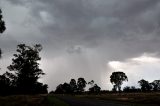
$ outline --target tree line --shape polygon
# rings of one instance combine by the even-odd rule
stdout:
[[[69,83],[66,83],[66,82],[62,84],[59,84],[56,88],[55,93],[62,94],[82,94],[85,90],[86,85],[88,84],[90,86],[89,91],[89,93],[94,93],[98,94],[101,90],[101,89],[97,84],[96,85],[92,79],[91,81],[87,83],[85,79],[80,77],[77,81],[75,79],[71,79]],[[53,94],[53,91],[52,92]]]
[[[138,83],[140,87],[141,88],[137,88],[134,86],[127,86],[123,88],[123,90],[122,91],[121,87],[124,81],[128,81],[128,78],[124,72],[123,72],[117,71],[119,72],[113,72],[110,77],[110,81],[113,85],[113,87],[111,91],[104,91],[104,90],[102,91],[100,87],[97,84],[96,85],[92,79],[91,81],[87,83],[84,78],[78,78],[77,83],[75,79],[71,79],[69,83],[66,83],[66,82],[62,84],[60,84],[57,86],[55,91],[51,91],[50,93],[63,94],[80,94],[84,93],[93,94],[100,94],[106,92],[145,92],[156,91],[160,91],[160,80],[154,80],[154,81],[150,83],[147,81],[143,79],[141,79]],[[91,86],[90,87],[87,92],[84,90],[87,84]]]
[[[153,82],[149,83],[150,82],[143,79],[142,78],[139,82],[138,80],[138,83],[140,87],[141,88],[137,88],[134,86],[127,86],[123,88],[123,91],[126,92],[139,92],[143,91],[141,92],[152,91],[160,91],[160,80],[154,80]],[[119,91],[120,93],[121,89],[121,85],[122,85],[124,81],[128,81],[128,78],[124,72],[113,72],[111,76],[110,77],[110,81],[113,85],[113,87],[112,91]]]

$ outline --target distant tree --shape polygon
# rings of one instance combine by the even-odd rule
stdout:
[[[130,92],[130,88],[131,90],[130,86],[127,86],[123,88],[123,91],[126,92]]]
[[[3,19],[2,12],[0,8],[0,33],[2,33],[6,30],[5,23]],[[2,53],[1,49],[0,48],[0,58]]]
[[[5,23],[3,19],[2,12],[0,8],[0,33],[2,33],[6,30]]]
[[[92,80],[89,82],[88,83],[91,87],[89,89],[89,93],[96,93],[96,94],[100,93],[101,89],[96,83],[95,85],[93,80]]]
[[[94,84],[94,86],[90,88],[89,87],[89,92],[92,93],[96,93],[96,94],[100,93],[101,89],[97,84]]]
[[[64,93],[71,93],[71,88],[70,84],[66,83],[63,84],[63,89]]]
[[[87,82],[86,82],[84,78],[78,78],[77,84],[78,90],[78,92],[83,92],[85,87],[86,87]]]
[[[140,86],[142,91],[150,91],[152,88],[151,84],[147,81],[143,79],[139,81],[138,82]]]
[[[59,94],[63,94],[64,93],[63,84],[59,84],[56,88],[55,93]]]
[[[92,87],[94,86],[94,80],[91,80],[91,81],[87,83]]]
[[[123,91],[126,92],[139,92],[140,90],[141,89],[134,87],[136,86],[133,86],[129,87],[131,86],[127,86],[123,88]]]
[[[66,94],[67,92],[67,94],[71,93],[71,88],[70,84],[69,84],[65,82],[64,84],[61,84],[56,87],[55,93],[60,94]]]
[[[35,93],[35,94],[47,94],[48,92],[47,88],[48,88],[48,85],[47,84],[43,84],[43,83],[37,82],[35,83],[35,85],[34,85],[35,89],[34,90],[35,92],[33,92],[33,93]],[[31,93],[32,93],[32,92]]]
[[[38,61],[41,60],[40,55],[39,57],[39,53],[42,49],[42,46],[39,44],[37,44],[32,47],[28,46],[24,44],[21,44],[17,46],[17,51],[18,53],[13,56],[16,57],[12,59],[12,64],[7,68],[10,70],[10,74],[8,71],[8,75],[12,80],[13,84],[16,88],[18,93],[24,94],[28,94],[39,93],[46,92],[48,86],[38,82],[38,78],[39,79],[41,75],[44,75],[43,71],[39,68],[39,64]],[[41,91],[42,90],[44,91]]]
[[[113,72],[111,76],[110,77],[110,81],[113,85],[113,90],[117,91],[118,88],[118,91],[121,91],[121,86],[123,83],[123,81],[128,81],[128,79],[125,73],[123,72]]]
[[[76,80],[75,79],[71,79],[70,83],[71,91],[72,93],[76,93],[77,91],[77,87]]]
[[[154,80],[151,84],[154,91],[159,91],[160,89],[160,80]]]

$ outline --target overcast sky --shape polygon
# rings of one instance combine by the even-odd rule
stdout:
[[[7,69],[6,67],[11,64],[11,58],[13,58],[13,53],[16,53],[16,46],[20,43],[25,43],[29,45],[38,43],[42,44],[43,50],[41,53],[42,60],[40,61],[41,67],[46,74],[41,79],[42,82],[49,84],[49,90],[54,90],[57,85],[66,81],[68,82],[72,78],[84,77],[88,81],[93,80],[104,89],[111,89],[112,86],[109,81],[109,77],[113,71],[122,71],[127,74],[129,81],[123,85],[133,85],[137,86],[137,81],[143,78],[152,82],[155,79],[160,79],[160,54],[160,0],[0,0],[0,7],[2,10],[7,29],[4,33],[0,35],[0,47],[3,51],[3,56],[0,61],[1,73],[5,72]]]

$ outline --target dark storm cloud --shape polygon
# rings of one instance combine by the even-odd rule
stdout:
[[[59,82],[65,79],[60,79],[59,75],[68,75],[68,77],[72,76],[76,77],[86,75],[86,71],[89,78],[94,78],[100,83],[101,81],[99,77],[94,75],[99,75],[103,78],[107,70],[105,65],[108,61],[117,60],[123,60],[137,56],[144,53],[160,53],[160,38],[159,34],[160,30],[160,1],[158,0],[2,0],[0,5],[4,11],[4,16],[8,29],[3,36],[7,37],[5,39],[1,38],[0,44],[2,49],[5,48],[13,50],[16,46],[16,44],[23,42],[31,44],[36,43],[40,43],[43,45],[44,51],[42,55],[45,60],[45,64],[47,64],[45,71],[48,73],[47,80],[51,80],[54,76]],[[51,84],[52,82],[45,82],[49,83],[53,89],[56,86]],[[63,67],[61,66],[63,63]]]

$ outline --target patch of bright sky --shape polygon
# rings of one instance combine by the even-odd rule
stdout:
[[[160,79],[159,74],[160,76],[160,67],[159,62],[160,64],[160,58],[156,57],[156,54],[146,54],[146,53],[142,55],[141,56],[128,59],[125,61],[110,61],[108,64],[108,65],[111,69],[113,71],[121,71],[125,72],[128,77],[129,80],[128,83],[125,83],[124,86],[128,85],[130,86],[134,85],[132,86],[138,86],[138,83],[137,82],[142,79],[149,80],[147,81],[153,82],[151,81]]]

